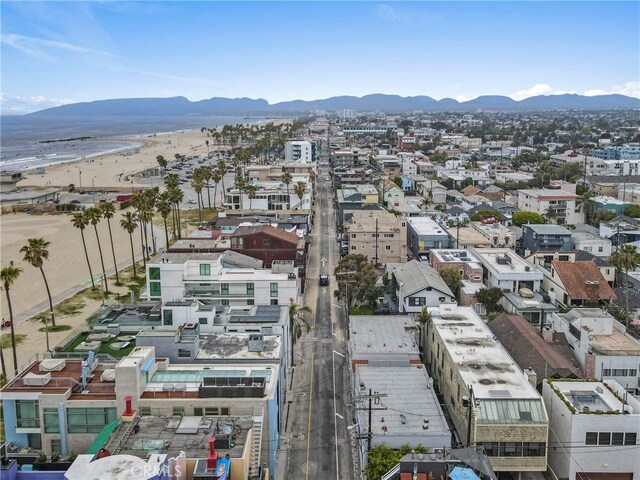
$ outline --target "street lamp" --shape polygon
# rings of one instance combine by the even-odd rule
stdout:
[[[334,418],[334,432],[335,446],[336,468],[336,476],[337,480],[340,478],[339,471],[338,439],[337,424],[337,417],[340,415],[337,413],[336,396],[336,387],[335,364],[335,356],[337,355],[345,359],[346,359],[345,355],[333,349],[332,354],[332,366],[333,388],[333,396]],[[345,417],[340,416],[341,419]]]
[[[470,384],[468,387],[469,396],[466,395],[462,397],[462,406],[467,408],[467,423],[468,421],[467,430],[467,436],[466,447],[471,447],[471,435],[473,414],[476,407],[479,407],[479,402],[475,398],[472,387]]]

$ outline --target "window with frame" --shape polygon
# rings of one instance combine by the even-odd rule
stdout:
[[[254,284],[255,283],[247,283],[246,286],[246,291],[247,295],[254,295],[254,289],[255,291]]]
[[[221,305],[226,306],[227,306],[231,303],[229,303],[229,299],[221,299]]]
[[[611,369],[603,369],[602,371],[602,375],[605,376],[610,376],[611,374]]]
[[[39,407],[39,402],[36,400],[15,400],[16,420],[16,428],[40,428]]]
[[[356,239],[357,238],[357,234],[355,233],[351,233],[351,237],[352,239]]]
[[[385,248],[386,251],[391,251],[391,247],[390,245],[386,245]]]
[[[67,421],[69,433],[99,433],[105,426],[118,418],[117,412],[117,408],[67,408]]]
[[[149,280],[160,280],[160,268],[158,267],[149,267]]]
[[[215,416],[219,415],[219,408],[217,407],[206,407],[205,406],[204,411],[205,416]]]
[[[384,233],[384,238],[394,238],[395,236],[395,234],[393,233]]]
[[[61,455],[62,451],[61,446],[61,439],[51,439],[51,451],[52,455],[54,454]]]
[[[611,445],[624,445],[624,433],[622,432],[613,432],[611,435]]]
[[[220,291],[221,295],[228,295],[229,293],[229,284],[227,283],[221,283],[220,286]]]
[[[611,443],[611,433],[609,432],[599,432],[598,439],[598,445],[610,445]]]
[[[247,305],[250,306],[255,305],[255,303],[254,299],[247,299]]]
[[[266,238],[264,239],[263,240],[263,245],[267,246],[271,245],[271,239],[267,238]]]
[[[598,433],[596,432],[586,432],[585,444],[588,445],[597,445],[598,437]]]
[[[194,407],[193,411],[193,415],[202,417],[203,415],[203,408],[201,407]]]
[[[543,442],[523,442],[523,456],[528,457],[536,457],[545,456],[546,452],[546,444]]]
[[[628,372],[628,376],[632,377],[636,377],[637,375],[637,369],[629,369]]]
[[[522,456],[522,443],[518,442],[501,442],[499,449],[499,456],[504,457],[516,457]]]
[[[162,283],[153,281],[149,283],[149,287],[150,297],[161,297],[161,284]]]
[[[207,264],[204,263],[199,265],[200,275],[205,275],[207,276],[211,274],[211,268],[210,264],[206,263]]]
[[[59,416],[57,408],[44,408],[43,411],[44,433],[60,433],[59,422]]]
[[[273,297],[277,297],[278,295],[278,283],[273,282],[271,283],[270,284],[270,296]]]
[[[499,450],[499,443],[497,442],[484,442],[478,444],[483,447],[487,456],[498,456]]]
[[[271,299],[270,304],[271,305],[278,305],[278,299]]]
[[[173,324],[173,320],[172,316],[173,312],[171,309],[164,309],[163,312],[163,325],[171,325]]]
[[[205,317],[200,317],[198,320],[199,324],[202,325],[207,325],[208,323],[208,319]]]
[[[612,376],[627,376],[627,369],[612,369]]]
[[[424,297],[409,297],[409,306],[422,306],[426,305],[426,298]]]
[[[626,432],[625,435],[624,445],[635,445],[637,441],[637,433],[635,432]]]
[[[182,407],[178,407],[174,406],[172,410],[173,417],[174,416],[184,416],[184,408]]]
[[[178,357],[183,358],[189,358],[191,357],[191,353],[189,350],[185,349],[178,349]]]
[[[139,412],[141,416],[150,416],[151,414],[151,408],[149,407],[139,407]]]

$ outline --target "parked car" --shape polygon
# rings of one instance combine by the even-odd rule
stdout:
[[[195,199],[189,198],[191,199],[188,199],[187,203],[190,204],[195,204],[197,203]]]
[[[320,286],[328,286],[329,284],[329,276],[326,274],[321,274],[320,277]]]

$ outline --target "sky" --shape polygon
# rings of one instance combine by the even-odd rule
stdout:
[[[617,93],[640,97],[640,2],[462,1],[430,2],[208,2],[131,2],[109,1],[81,2],[2,1],[0,5],[1,23],[1,114],[21,114],[67,103],[114,98],[183,96],[193,101],[217,96],[263,98],[271,103],[297,99],[311,100],[341,95],[396,94],[404,96],[427,95],[437,99],[448,97],[464,101],[483,95],[507,95],[517,100],[540,94],[576,93],[590,95]]]

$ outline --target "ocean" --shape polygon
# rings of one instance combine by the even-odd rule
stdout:
[[[221,117],[168,117],[146,116],[107,117],[58,118],[48,118],[28,116],[0,116],[0,169],[22,171],[135,148],[143,144],[134,140],[123,140],[119,137],[142,136],[186,130],[199,130],[202,126],[211,128],[228,124],[243,124],[254,123],[265,120],[265,118]]]

